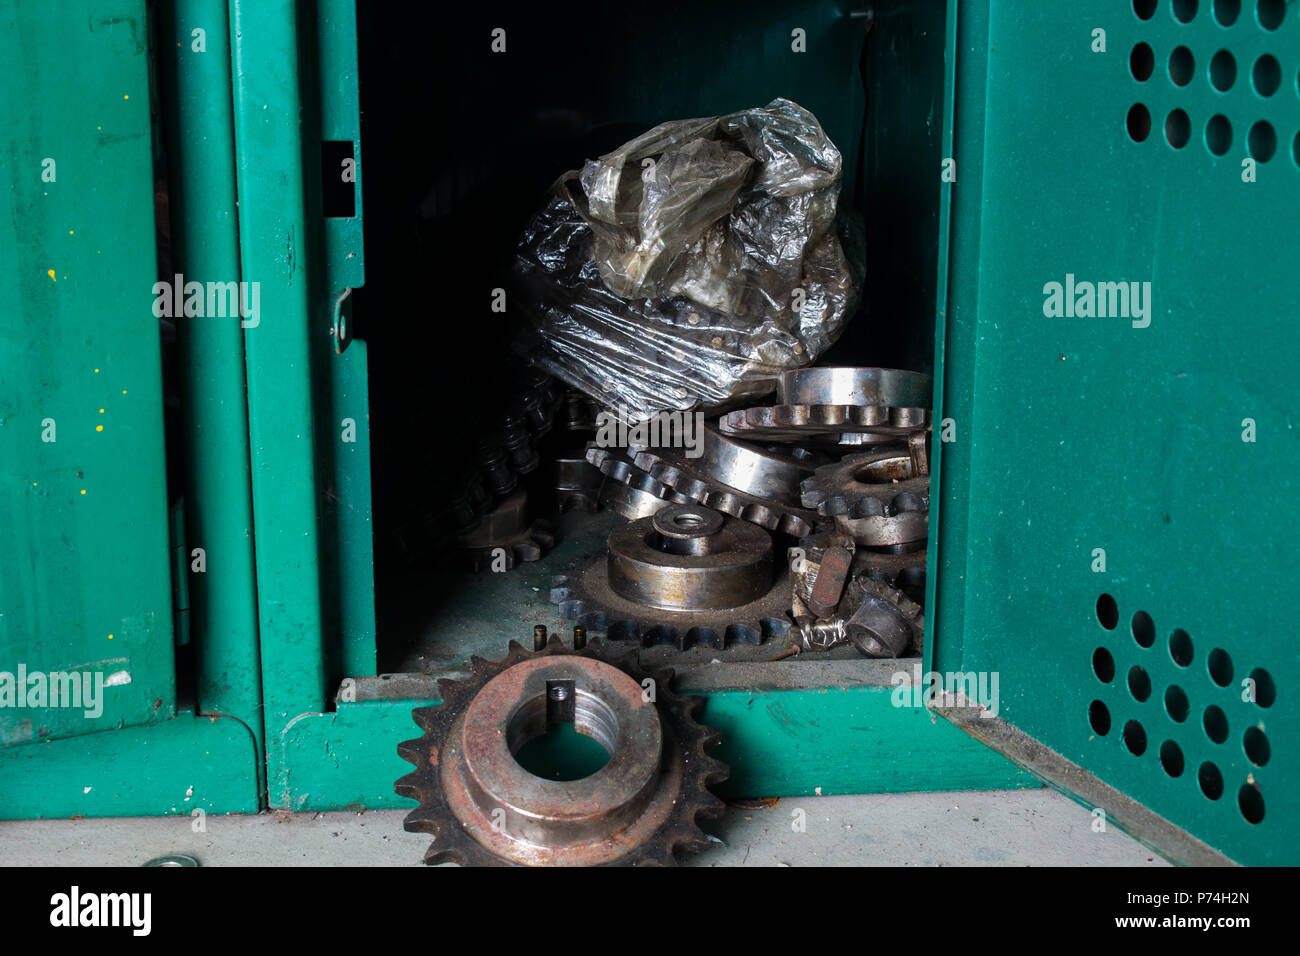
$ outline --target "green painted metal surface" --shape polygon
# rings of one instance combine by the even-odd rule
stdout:
[[[241,315],[189,316],[178,321],[179,378],[181,390],[186,516],[180,566],[188,585],[189,603],[185,616],[196,635],[197,703],[202,713],[234,715],[244,722],[259,743],[264,738],[254,563],[248,413]],[[230,49],[225,0],[182,0],[159,7],[159,99],[162,104],[170,219],[171,270],[188,281],[226,283],[240,281]]]
[[[831,686],[793,689],[767,688],[710,690],[698,719],[723,732],[716,754],[731,766],[731,778],[721,791],[727,796],[770,796],[1037,787],[1038,781],[993,750],[977,742],[917,704],[897,705],[895,687],[888,686]],[[305,715],[286,727],[281,742],[290,771],[281,789],[271,792],[270,806],[296,810],[409,807],[415,803],[392,792],[392,783],[409,771],[409,764],[397,756],[396,745],[422,733],[410,717],[414,707],[436,705],[437,700],[387,699],[340,703],[334,713]]]
[[[280,728],[299,713],[324,709],[326,646],[319,549],[317,445],[319,424],[313,413],[312,335],[326,329],[324,317],[312,314],[311,244],[315,231],[306,214],[296,4],[231,3],[234,80],[234,113],[242,277],[260,285],[261,316],[245,333],[263,695],[267,728]],[[273,747],[268,752],[268,780],[285,772]]]
[[[174,718],[142,727],[79,736],[0,751],[0,819],[177,815],[195,816],[195,809],[208,813],[253,813],[259,810],[260,789],[257,776],[258,748],[246,726],[238,720],[220,717],[200,717],[184,711]]]
[[[955,440],[939,444],[931,581],[934,668],[1000,672],[1002,718],[1237,862],[1295,863],[1300,840],[1295,794],[1300,781],[1300,648],[1289,628],[1300,440],[1294,426],[1294,357],[1300,347],[1300,156],[1300,10],[1290,3],[1277,29],[1263,29],[1248,3],[1232,26],[1223,26],[1207,2],[1184,24],[1165,1],[1144,21],[1129,3],[1087,2],[1062,6],[963,3],[950,19],[949,66],[956,97],[946,123],[957,170],[943,227],[949,231],[937,346],[942,396],[936,419],[952,418]],[[1052,314],[1050,282],[1150,282],[1150,310],[1144,317],[1070,317]],[[1255,79],[1265,55],[1280,63],[1281,87],[1265,97]],[[1142,142],[1130,132],[1129,112],[1140,103],[1152,121]],[[1219,50],[1236,61],[1235,81],[1221,93],[1224,76]],[[1277,151],[1265,162],[1261,133],[1263,122],[1274,130]],[[1218,155],[1220,119],[1233,129],[1225,153]],[[1105,52],[1093,52],[1097,28],[1105,31]],[[1242,179],[1255,153],[1254,182]]]
[[[175,694],[159,323],[152,310],[156,271],[147,34],[144,0],[112,0],[88,10],[80,3],[0,3],[0,54],[6,65],[2,96],[7,105],[0,173],[7,184],[0,199],[0,254],[8,272],[0,302],[0,673],[67,671],[103,681],[102,715],[88,718],[83,707],[0,708],[0,746],[171,718]]]
[[[337,312],[346,324],[344,341],[337,344],[322,336],[313,344],[321,358],[319,414],[327,424],[319,449],[321,474],[329,476],[329,486],[322,500],[322,516],[328,549],[326,596],[335,602],[331,610],[337,621],[337,647],[332,649],[342,675],[372,675],[377,671],[374,594],[374,553],[372,536],[370,420],[366,341],[353,338],[352,291],[365,284],[361,148],[355,0],[324,0],[316,5],[316,41],[310,71],[317,83],[318,122],[308,122],[309,142],[346,141],[353,143],[352,167],[320,171],[320,175],[350,176],[355,186],[354,216],[325,218],[321,206],[322,184],[308,175],[307,214],[322,221],[322,282],[316,293],[314,314],[327,319]]]

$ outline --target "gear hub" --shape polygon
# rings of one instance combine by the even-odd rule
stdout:
[[[567,866],[673,864],[675,852],[703,849],[709,843],[697,820],[720,814],[724,804],[708,790],[728,777],[726,765],[704,754],[720,737],[691,716],[700,701],[671,692],[672,671],[644,674],[625,662],[611,663],[596,640],[580,650],[568,649],[554,634],[543,651],[531,653],[512,641],[506,658],[491,662],[474,657],[469,679],[440,681],[441,705],[415,710],[413,716],[425,736],[399,745],[399,754],[416,768],[396,783],[397,792],[420,803],[406,818],[405,829],[434,835],[425,863],[455,862],[465,865]],[[553,780],[531,774],[514,757],[525,744],[563,722],[597,741],[609,754],[608,763],[592,774],[577,780]]]

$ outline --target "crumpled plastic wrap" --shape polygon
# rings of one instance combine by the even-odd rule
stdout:
[[[664,123],[555,182],[547,202],[528,224],[517,248],[515,271],[533,330],[533,361],[555,376],[636,421],[662,411],[699,408],[706,412],[772,391],[777,373],[809,364],[836,340],[856,305],[859,279],[850,268],[835,229],[842,157],[809,110],[781,98],[766,106],[719,117]]]

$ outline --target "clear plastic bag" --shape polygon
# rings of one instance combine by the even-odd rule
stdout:
[[[523,306],[534,330],[532,360],[554,375],[635,421],[666,410],[699,408],[707,412],[772,391],[778,372],[807,365],[835,341],[855,306],[860,278],[850,269],[835,228],[842,157],[811,113],[789,100],[777,99],[767,106],[713,118],[664,123],[556,182],[545,206],[530,221],[518,245],[515,266]]]

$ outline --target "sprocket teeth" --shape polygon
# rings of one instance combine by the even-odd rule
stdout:
[[[693,851],[707,847],[711,841],[693,824],[696,819],[713,818],[724,804],[707,788],[727,778],[727,766],[701,752],[721,735],[695,721],[692,715],[703,703],[703,697],[677,694],[671,686],[675,676],[673,667],[642,668],[633,652],[594,635],[583,649],[568,648],[558,634],[551,634],[544,650],[535,652],[512,640],[504,657],[491,662],[477,656],[471,660],[472,677],[464,679],[444,679],[438,683],[445,700],[438,706],[416,708],[417,723],[434,725],[425,736],[398,744],[399,753],[417,767],[394,783],[398,795],[419,801],[403,820],[405,829],[434,837],[423,858],[426,864],[455,863],[462,865],[514,865],[476,842],[472,832],[465,829],[452,814],[441,792],[442,783],[437,767],[431,766],[426,755],[438,753],[459,712],[476,693],[501,671],[521,661],[547,655],[569,655],[601,660],[621,669],[639,683],[650,677],[657,687],[655,705],[681,755],[684,776],[671,813],[649,841],[604,865],[676,865],[675,851]]]

